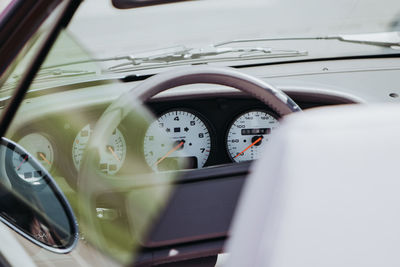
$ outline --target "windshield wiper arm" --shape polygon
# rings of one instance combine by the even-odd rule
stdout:
[[[371,45],[379,46],[388,47],[395,49],[400,49],[400,32],[381,32],[383,33],[361,34],[347,35],[343,35],[327,37],[327,39],[335,39],[340,41],[347,42],[357,43]]]
[[[240,39],[227,41],[218,43],[213,46],[218,47],[230,44],[241,43],[258,42],[281,41],[306,40],[336,40],[346,42],[357,43],[362,44],[379,46],[392,48],[395,49],[400,49],[400,32],[382,32],[378,33],[354,34],[336,35],[328,36],[306,37],[298,37],[276,38],[268,38],[246,39]]]

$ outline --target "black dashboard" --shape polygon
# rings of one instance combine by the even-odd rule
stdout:
[[[190,99],[168,100],[153,100],[147,104],[157,117],[169,111],[178,109],[190,111],[203,120],[208,127],[211,135],[211,150],[207,161],[203,167],[229,163],[232,163],[232,159],[229,155],[226,144],[227,133],[230,126],[235,119],[240,115],[246,112],[254,110],[263,110],[277,118],[280,118],[277,114],[259,100],[245,96],[233,96],[229,97],[225,96],[211,96],[202,98]],[[318,102],[310,101],[296,101],[302,109],[306,109],[335,104],[331,102]]]

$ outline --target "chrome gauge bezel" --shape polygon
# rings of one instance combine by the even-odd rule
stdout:
[[[50,173],[54,172],[55,168],[55,164],[57,161],[58,156],[58,152],[57,147],[56,147],[52,137],[48,134],[43,132],[37,131],[30,131],[24,133],[21,138],[19,138],[17,143],[21,146],[25,148],[30,154],[34,156],[39,163],[44,167],[47,165],[42,163],[43,160],[50,161],[50,168],[44,168]],[[32,151],[29,151],[25,145],[21,144],[21,140],[32,134],[36,134],[40,136],[45,139],[48,143],[52,152],[52,157],[45,157],[45,159],[41,160],[38,155],[34,155],[36,154]]]
[[[115,131],[117,132],[122,141],[122,156],[119,151],[118,153],[115,151],[108,152],[107,150],[105,153],[110,153],[114,154],[118,158],[120,162],[119,164],[115,164],[116,166],[115,170],[108,170],[109,165],[107,168],[108,172],[103,170],[107,175],[114,175],[118,173],[124,165],[127,153],[127,145],[125,136],[122,130],[118,128]],[[75,156],[75,149],[79,149],[80,148],[76,148],[76,143],[78,139],[79,136],[84,129],[89,127],[88,136],[86,143],[83,149],[83,152],[86,147],[90,139],[91,133],[93,130],[93,125],[96,123],[87,123],[87,124],[80,128],[80,130],[75,134],[75,138],[73,140],[71,148],[71,160],[72,164],[74,167],[75,171],[79,172],[79,165],[76,161]],[[102,171],[100,165],[99,167],[100,171]],[[102,157],[100,154],[100,159],[102,159]],[[106,156],[110,159],[111,157]],[[101,163],[100,161],[99,164]]]
[[[26,152],[23,147],[16,143],[14,143],[8,140],[2,140],[2,143],[7,143],[7,149],[5,153],[5,167],[6,173],[8,177],[13,177],[10,180],[22,186],[25,186],[29,188],[35,187],[36,188],[43,188],[47,184],[46,180],[49,175],[49,173],[40,163],[35,157]],[[38,175],[33,175],[28,178],[24,175],[21,174],[19,170],[23,165],[28,166],[28,171],[32,174],[37,171]],[[18,162],[15,162],[17,157]]]
[[[278,115],[271,111],[266,109],[260,108],[255,108],[251,109],[246,109],[241,111],[237,113],[236,114],[230,122],[225,132],[224,144],[226,153],[231,161],[233,163],[237,163],[241,161],[236,161],[232,156],[229,149],[228,144],[228,136],[231,129],[234,123],[242,116],[248,113],[253,112],[262,112],[267,114],[271,116],[279,122],[280,122],[280,118]]]
[[[157,121],[163,116],[169,113],[176,112],[186,112],[191,114],[197,117],[204,125],[208,133],[209,137],[209,151],[206,159],[204,163],[201,167],[197,167],[202,168],[207,166],[210,159],[210,156],[214,147],[215,147],[215,141],[213,137],[213,133],[215,132],[211,126],[207,118],[197,111],[194,110],[189,108],[181,107],[183,108],[177,107],[174,108],[165,110],[161,112],[160,112],[156,115],[156,119],[153,123]],[[147,159],[146,160],[145,151],[145,137],[146,139],[148,128],[145,132],[143,139],[143,147],[142,145],[143,156],[146,163],[149,164]],[[154,172],[154,169],[149,165],[149,168],[153,170]]]

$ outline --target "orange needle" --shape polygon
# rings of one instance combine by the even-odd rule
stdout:
[[[250,148],[259,142],[264,138],[262,137],[260,137],[256,140],[242,151],[235,156],[234,158],[235,158],[242,154]]]
[[[181,146],[186,142],[182,141],[181,142],[169,151],[153,165],[157,165],[170,155],[172,153],[181,147]]]
[[[16,169],[17,170],[19,170],[23,163],[28,159],[28,155],[27,154],[23,160]]]
[[[114,151],[111,146],[107,146],[109,150],[112,154],[117,160],[118,161],[120,162],[120,160],[116,153]]]
[[[51,165],[51,161],[50,163],[44,155],[42,155],[44,154],[39,152],[39,156],[47,163],[50,165]]]

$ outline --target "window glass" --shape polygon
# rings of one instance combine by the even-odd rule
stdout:
[[[85,240],[85,246],[77,246],[82,254],[95,248],[103,253],[101,257],[110,257],[125,264],[132,261],[139,246],[167,201],[171,187],[171,183],[175,178],[176,174],[172,172],[154,172],[145,159],[143,148],[144,137],[149,126],[155,119],[145,106],[134,99],[129,100],[129,92],[132,88],[132,84],[123,83],[92,57],[72,34],[67,29],[62,31],[41,68],[37,74],[7,133],[7,137],[26,149],[55,179],[67,198],[77,216],[81,239]],[[3,87],[9,88],[4,97],[9,96],[26,70],[26,61],[31,50],[19,62]],[[159,138],[167,148],[174,145],[161,133]],[[155,190],[141,191],[144,185],[158,185]],[[65,64],[71,62],[75,64]]]

